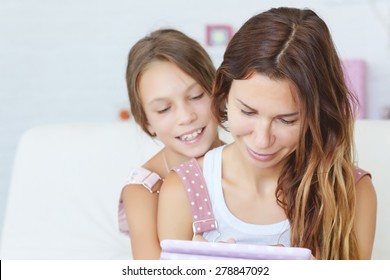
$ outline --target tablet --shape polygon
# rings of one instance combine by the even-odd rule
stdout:
[[[212,259],[216,260],[221,259],[240,259],[263,260],[309,260],[311,257],[311,250],[305,248],[291,247],[268,246],[264,245],[256,245],[237,243],[217,243],[197,241],[179,240],[163,240],[161,243],[162,250],[160,258],[162,260],[173,260]]]

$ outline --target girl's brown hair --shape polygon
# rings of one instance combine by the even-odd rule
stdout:
[[[126,75],[127,86],[131,109],[132,114],[135,120],[142,128],[146,133],[152,136],[147,129],[148,122],[141,102],[139,87],[139,83],[143,73],[153,61],[167,61],[173,63],[177,66],[184,72],[190,76],[204,89],[207,94],[211,94],[215,73],[215,68],[209,56],[202,46],[197,42],[183,33],[173,29],[162,29],[153,32],[140,40],[132,47],[128,56],[128,61]]]

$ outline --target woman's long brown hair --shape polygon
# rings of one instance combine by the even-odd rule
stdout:
[[[284,208],[291,225],[291,245],[309,248],[317,259],[360,259],[354,225],[355,201],[355,185],[353,175],[354,162],[353,141],[353,130],[356,100],[346,86],[341,64],[328,29],[325,23],[316,13],[309,9],[275,8],[255,16],[248,20],[235,35],[229,44],[225,53],[223,62],[217,71],[212,104],[214,112],[222,123],[227,120],[225,105],[233,79],[245,79],[255,72],[263,74],[275,80],[286,79],[294,86],[302,122],[299,143],[295,152],[290,156],[281,173],[275,195],[280,206]]]

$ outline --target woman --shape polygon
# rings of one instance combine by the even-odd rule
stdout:
[[[214,113],[221,123],[228,121],[230,131],[235,141],[228,145],[214,149],[190,165],[186,163],[167,176],[160,193],[158,221],[159,239],[192,239],[194,234],[192,212],[196,206],[190,204],[183,186],[184,178],[178,176],[183,170],[192,175],[197,164],[202,168],[218,229],[203,233],[203,238],[209,241],[227,241],[232,238],[237,242],[300,247],[309,248],[316,259],[370,259],[375,233],[376,207],[376,196],[369,174],[354,165],[353,139],[355,98],[347,88],[339,59],[327,26],[317,14],[308,9],[276,8],[259,14],[248,20],[233,37],[226,50],[223,61],[217,72],[212,104]]]

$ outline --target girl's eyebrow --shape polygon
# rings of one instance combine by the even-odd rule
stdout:
[[[199,84],[195,81],[186,88],[183,93],[186,94],[190,92],[194,88]],[[157,99],[152,99],[148,104],[148,105],[152,105],[154,103],[162,102],[166,101],[166,98],[155,98]]]
[[[166,98],[157,98],[152,100],[147,104],[150,106],[154,104],[158,104],[157,103],[166,101]]]
[[[299,115],[299,112],[292,112],[294,113],[282,114],[277,115],[277,117],[290,117],[294,116]],[[235,99],[241,104],[248,109],[252,111],[257,112],[257,110],[252,108],[244,103],[244,102],[237,98]]]

